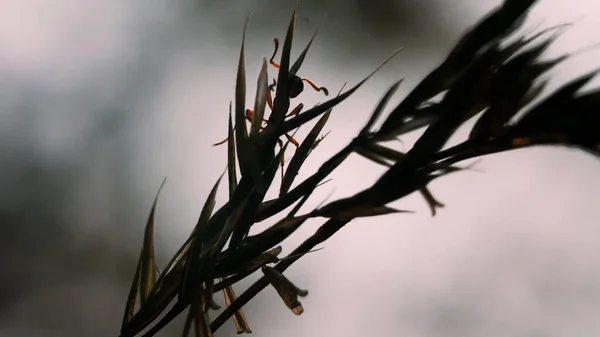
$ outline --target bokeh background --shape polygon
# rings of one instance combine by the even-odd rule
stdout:
[[[0,336],[116,336],[150,206],[162,178],[168,177],[157,210],[157,249],[164,264],[190,232],[212,185],[225,166],[225,149],[210,145],[226,136],[227,106],[233,95],[236,64],[244,17],[251,11],[246,54],[249,88],[253,86],[263,57],[271,55],[273,37],[283,37],[294,1],[268,0],[104,0],[1,0],[0,27],[0,263]],[[597,208],[600,197],[600,162],[573,149],[541,148],[488,156],[471,171],[459,173],[432,183],[431,191],[447,205],[434,219],[418,194],[393,204],[418,213],[355,221],[324,244],[324,250],[306,256],[287,272],[291,280],[311,293],[302,300],[306,311],[299,318],[288,311],[270,287],[244,308],[254,333],[263,336],[594,336],[600,329],[600,233]],[[404,0],[303,0],[299,7],[295,53],[299,52],[321,20],[325,18],[301,74],[336,92],[344,83],[357,83],[388,55],[402,45],[405,50],[335,111],[329,123],[330,135],[314,153],[298,179],[306,176],[356,134],[385,90],[394,80],[405,78],[394,104],[444,57],[464,30],[501,2],[492,0],[432,1]],[[576,23],[555,44],[550,54],[567,53],[600,41],[600,7],[592,0],[540,0],[527,20],[527,30],[565,22]],[[346,196],[372,183],[384,170],[362,158],[351,157],[314,196],[313,203]],[[552,88],[600,65],[598,51],[592,50],[571,59],[553,71]],[[287,253],[320,225],[315,219],[283,244]],[[305,90],[304,103],[323,101],[324,96]],[[181,323],[175,323],[161,335],[180,334]],[[216,336],[236,335],[230,322]],[[408,135],[400,146],[407,149],[416,136]]]

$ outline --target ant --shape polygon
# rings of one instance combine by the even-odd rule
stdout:
[[[319,86],[308,78],[301,78],[295,74],[292,78],[291,76],[288,83],[288,94],[289,98],[295,98],[301,94],[304,90],[304,82],[308,83],[315,91],[322,92],[327,96],[329,92],[327,88]],[[273,110],[273,101],[272,92],[275,92],[276,82],[273,78],[273,83],[268,86],[267,95],[267,103],[272,112]],[[278,69],[280,68],[280,65],[274,61],[276,55],[279,47],[279,42],[277,38],[274,38],[274,51],[269,61],[271,65]],[[294,109],[285,116],[285,118],[297,115],[303,108],[303,104],[299,103]],[[296,148],[299,147],[298,141],[288,134],[286,132],[285,136]],[[246,120],[252,122],[253,110],[246,108],[245,115]],[[213,146],[221,145],[228,141],[228,137],[226,139],[217,143],[213,144]],[[278,143],[279,147],[283,147],[283,142],[278,138]],[[268,124],[268,119],[263,118],[263,123]],[[319,143],[316,141],[313,148]],[[266,127],[261,125],[261,130]],[[282,171],[283,169],[283,157],[282,159]]]

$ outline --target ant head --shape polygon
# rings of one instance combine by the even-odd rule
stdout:
[[[288,92],[289,90],[289,96],[290,98],[294,98],[298,96],[304,89],[304,85],[302,79],[297,76],[293,76],[295,77],[291,78],[288,85],[289,85]]]

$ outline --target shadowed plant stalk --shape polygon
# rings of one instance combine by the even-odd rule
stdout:
[[[144,235],[143,245],[126,305],[120,337],[153,336],[188,308],[184,336],[192,329],[197,336],[212,336],[229,318],[233,319],[238,333],[251,333],[251,328],[244,315],[243,306],[268,285],[273,286],[287,307],[299,316],[304,310],[298,298],[309,294],[283,275],[287,268],[356,218],[406,212],[386,205],[417,191],[425,198],[434,216],[441,204],[426,187],[432,180],[467,168],[454,166],[458,162],[488,154],[541,145],[576,147],[596,156],[600,154],[600,89],[579,92],[594,76],[594,72],[573,80],[534,104],[534,100],[540,98],[547,80],[543,75],[571,55],[546,60],[541,57],[565,25],[553,27],[532,36],[517,33],[535,0],[508,0],[474,26],[461,38],[443,62],[426,76],[400,103],[385,114],[387,104],[403,81],[397,81],[387,90],[364,126],[348,144],[320,166],[318,170],[300,183],[295,178],[313,150],[324,138],[322,132],[336,106],[348,98],[370,77],[401,50],[396,51],[362,81],[332,98],[305,111],[303,104],[290,108],[290,99],[299,96],[307,86],[328,95],[328,90],[298,75],[316,33],[293,64],[291,58],[295,16],[294,10],[284,40],[279,64],[274,59],[280,42],[275,38],[275,52],[270,60],[264,59],[258,78],[253,109],[247,109],[244,43],[247,20],[244,28],[235,87],[235,101],[229,112],[228,138],[219,144],[227,142],[227,170],[217,180],[208,196],[197,223],[189,237],[160,273],[154,258],[153,239],[155,200]],[[384,174],[371,186],[349,197],[330,202],[302,214],[300,210],[316,188],[353,152],[387,168]],[[282,251],[280,244],[310,218],[323,218],[324,223],[286,258],[277,258]],[[387,146],[386,142],[422,127],[426,130],[410,150],[404,153]],[[478,116],[466,141],[446,149],[448,140],[464,122]],[[237,297],[232,286],[260,269],[263,276]],[[226,172],[229,200],[215,211],[217,191]],[[210,322],[208,312],[219,308],[213,299],[213,293],[224,292],[226,309]],[[266,219],[278,220],[272,226],[255,235],[248,234],[253,224]],[[278,198],[264,200],[279,169],[281,174]],[[294,131],[314,120],[316,121],[302,143],[294,138]],[[268,65],[278,68],[277,78],[269,85]],[[296,147],[288,166],[284,167],[284,155],[289,147]],[[291,212],[280,214],[292,206]]]

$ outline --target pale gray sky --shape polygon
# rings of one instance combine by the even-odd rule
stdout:
[[[64,240],[46,244],[45,260],[14,274],[29,278],[78,266],[79,272],[49,283],[36,279],[0,313],[0,336],[92,336],[117,334],[129,280],[134,256],[141,245],[141,231],[156,190],[165,175],[169,180],[159,200],[156,239],[162,254],[171,254],[190,232],[211,186],[225,166],[225,149],[209,146],[225,136],[228,104],[233,95],[235,70],[243,19],[249,9],[253,12],[248,32],[247,64],[249,88],[253,86],[263,56],[270,56],[273,36],[283,36],[293,1],[202,1],[145,1],[3,0],[0,18],[0,84],[2,88],[0,138],[7,153],[15,157],[2,159],[12,165],[30,162],[65,173],[58,186],[68,186],[60,217],[68,224]],[[354,221],[325,244],[326,249],[305,257],[286,273],[299,286],[309,290],[303,316],[296,317],[280,303],[274,290],[269,288],[245,308],[254,334],[304,336],[593,336],[600,328],[600,231],[595,206],[600,197],[599,162],[579,152],[556,148],[545,148],[488,156],[476,167],[483,172],[462,172],[434,182],[430,190],[447,205],[432,219],[422,198],[416,194],[393,204],[399,208],[415,210],[418,214],[390,216]],[[356,134],[385,90],[395,80],[406,77],[395,103],[445,55],[460,33],[501,1],[434,1],[403,7],[381,0],[368,16],[363,2],[329,1],[324,7],[327,18],[301,73],[336,92],[343,83],[355,84],[398,46],[407,48],[351,98],[335,109],[328,127],[332,133],[313,154],[298,178],[305,177]],[[553,53],[572,51],[600,41],[600,7],[591,0],[541,0],[529,17],[528,26],[577,22],[556,44]],[[374,181],[384,169],[354,155],[332,175],[333,181],[320,188],[309,204],[316,204],[333,192],[331,199],[350,195]],[[556,77],[550,88],[600,65],[595,50],[572,59],[552,73]],[[296,52],[306,42],[322,15],[317,0],[300,2]],[[310,221],[284,244],[286,253],[314,231],[323,220]],[[0,181],[5,190],[16,189],[19,173],[8,172]],[[308,91],[303,96],[309,106],[325,98]],[[372,19],[390,8],[399,12],[380,22]],[[394,18],[414,17],[427,22],[397,24]],[[234,335],[232,324],[227,324],[216,336]],[[32,229],[51,225],[42,221],[30,224]],[[410,134],[403,140],[409,145],[416,137]],[[125,260],[117,256],[130,252]]]

